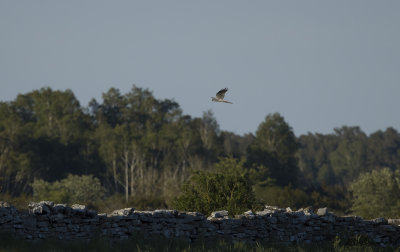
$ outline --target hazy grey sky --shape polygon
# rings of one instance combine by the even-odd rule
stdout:
[[[360,126],[367,134],[390,127],[400,130],[400,1],[337,0],[333,1],[231,1],[87,1],[26,1],[0,0],[0,101],[11,101],[20,93],[25,93],[46,86],[56,90],[71,89],[84,107],[92,97],[100,101],[101,95],[111,87],[116,87],[124,93],[130,90],[132,84],[152,90],[157,98],[171,98],[179,103],[185,114],[200,116],[209,108],[213,111],[222,130],[228,130],[239,134],[254,132],[268,113],[279,112],[293,128],[297,136],[308,132],[331,133],[335,127],[348,126]],[[225,87],[230,88],[226,98],[235,104],[212,103],[211,98],[219,89]]]

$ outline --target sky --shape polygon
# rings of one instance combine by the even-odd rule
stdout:
[[[314,0],[238,1],[234,0],[192,1],[121,1],[81,0],[62,1],[0,0],[0,101],[12,101],[19,94],[47,87],[57,90],[71,89],[83,107],[93,98],[101,102],[101,96],[112,87],[117,88],[123,93],[129,92],[133,84],[151,90],[157,99],[172,99],[179,103],[184,113],[199,118],[206,110],[212,110],[221,130],[227,130],[238,134],[253,133],[268,114],[279,112],[297,136],[309,133],[331,134],[334,128],[345,126],[359,126],[367,134],[390,127],[400,130],[400,1],[344,0],[326,1]],[[225,87],[229,89],[225,98],[234,104],[210,102],[216,92]]]

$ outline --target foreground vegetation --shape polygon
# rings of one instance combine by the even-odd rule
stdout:
[[[346,239],[341,239],[337,237],[331,242],[315,244],[282,244],[267,242],[256,242],[252,243],[238,242],[233,242],[225,240],[214,240],[212,239],[200,240],[190,243],[185,241],[162,238],[143,239],[143,237],[138,237],[128,240],[116,242],[110,242],[105,240],[99,239],[88,241],[78,241],[68,242],[57,240],[35,241],[22,241],[7,235],[0,235],[0,251],[72,251],[136,251],[140,252],[151,251],[194,251],[192,252],[201,251],[241,251],[245,252],[250,251],[258,252],[265,251],[286,251],[290,252],[295,251],[321,251],[362,252],[377,251],[381,252],[388,251],[400,251],[400,249],[388,248],[384,248],[372,245],[368,240],[361,237],[354,237]]]
[[[399,218],[400,208],[400,135],[393,127],[367,136],[359,127],[337,127],[332,134],[309,134],[296,137],[291,127],[279,113],[268,114],[260,124],[255,134],[237,135],[231,132],[221,131],[211,111],[206,111],[199,119],[183,114],[178,104],[172,100],[155,98],[149,90],[133,86],[130,92],[122,95],[115,87],[103,94],[102,101],[92,100],[87,107],[81,106],[71,91],[56,91],[46,88],[19,95],[12,101],[0,102],[0,200],[8,201],[21,209],[25,209],[28,201],[51,200],[57,203],[80,203],[103,212],[132,205],[139,209],[174,208],[208,213],[215,210],[226,209],[232,214],[249,209],[256,209],[264,204],[295,208],[310,206],[319,207],[326,206],[337,214],[357,214],[365,218],[384,217]]]

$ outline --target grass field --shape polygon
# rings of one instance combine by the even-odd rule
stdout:
[[[49,251],[125,251],[195,251],[241,251],[245,252],[250,251],[258,252],[265,251],[299,251],[303,252],[314,251],[346,251],[350,252],[373,251],[400,251],[400,249],[390,248],[384,248],[371,245],[369,241],[365,239],[355,238],[345,240],[337,238],[332,243],[310,244],[294,244],[288,245],[269,243],[257,242],[253,243],[237,242],[232,242],[224,240],[200,240],[193,243],[190,243],[174,239],[159,238],[155,239],[146,239],[138,236],[132,239],[118,242],[111,242],[101,239],[96,239],[89,241],[78,241],[68,242],[57,240],[29,241],[18,239],[9,235],[2,234],[0,237],[0,252],[21,251],[38,251],[42,252]]]

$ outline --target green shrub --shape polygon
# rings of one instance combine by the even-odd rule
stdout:
[[[227,210],[230,215],[238,214],[254,207],[255,203],[255,198],[250,181],[243,167],[244,160],[238,160],[231,158],[225,158],[215,165],[215,172],[199,171],[193,171],[190,178],[182,187],[183,193],[173,201],[173,207],[179,210],[188,211],[197,211],[207,215],[216,210]]]
[[[400,217],[400,205],[399,201],[400,197],[400,175],[391,171],[387,168],[379,170],[373,170],[373,172],[361,174],[359,178],[350,185],[350,189],[353,194],[352,211],[357,214],[365,218],[374,218],[378,217],[395,218]]]
[[[305,192],[297,188],[293,188],[289,185],[284,187],[274,186],[269,186],[265,187],[261,186],[255,186],[255,190],[257,199],[261,201],[267,205],[271,205],[275,206],[297,208],[309,206],[313,204],[312,198]]]
[[[32,186],[33,188],[34,200],[40,201],[43,200],[48,200],[52,201],[56,203],[64,203],[71,204],[78,203],[88,205],[93,205],[99,200],[104,198],[105,194],[105,189],[102,187],[98,178],[93,177],[93,175],[83,175],[81,176],[69,174],[68,177],[62,180],[51,183],[47,182],[43,180],[35,180]]]
[[[30,195],[22,194],[17,197],[14,197],[8,194],[0,194],[0,201],[4,201],[15,207],[20,211],[27,211],[27,207],[30,201],[31,202],[32,200],[32,196]]]

